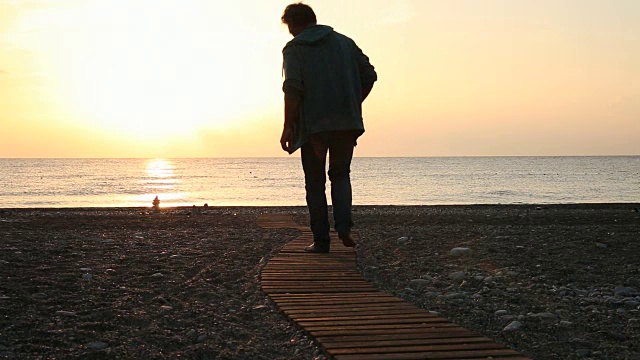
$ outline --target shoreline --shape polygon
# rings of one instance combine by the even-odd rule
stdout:
[[[259,213],[291,213],[300,224],[308,224],[307,207],[211,207],[205,212],[191,213],[191,206],[163,209],[156,213],[149,207],[129,208],[22,208],[0,209],[0,342],[0,357],[33,359],[45,356],[71,358],[186,358],[325,359],[321,349],[299,329],[289,323],[259,289],[258,275],[265,262],[298,234],[295,229],[260,229],[255,222]],[[625,359],[640,358],[640,268],[636,257],[640,250],[640,216],[635,203],[585,203],[581,204],[354,206],[353,215],[361,240],[356,252],[361,273],[379,289],[426,309],[437,312],[457,324],[509,346],[534,359]],[[463,246],[472,250],[469,256],[451,256],[450,249]],[[518,330],[504,330],[515,321],[520,323]]]
[[[640,204],[640,202],[580,202],[578,203],[525,203],[503,204],[499,203],[491,204],[485,204],[481,203],[473,204],[432,204],[410,205],[396,205],[392,204],[378,205],[353,205],[353,208],[394,208],[403,207],[412,208],[435,207],[524,207],[528,206],[547,207],[571,207],[594,206],[598,207],[607,206],[623,206],[628,205],[634,207]],[[95,206],[91,207],[12,207],[0,207],[0,211],[21,211],[25,210],[38,211],[104,211],[125,210],[154,211],[153,207],[149,206]],[[218,209],[246,209],[253,210],[262,208],[267,209],[306,209],[306,205],[271,205],[267,206],[259,205],[208,205],[209,210]],[[194,206],[173,206],[171,207],[161,207],[160,211],[190,210]],[[202,210],[204,206],[196,206],[196,208]]]

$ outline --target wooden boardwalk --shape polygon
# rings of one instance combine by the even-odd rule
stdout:
[[[357,269],[354,249],[344,247],[339,239],[332,233],[331,253],[327,254],[310,254],[303,251],[304,247],[313,242],[310,230],[294,223],[291,215],[269,214],[260,217],[257,223],[264,228],[295,228],[301,230],[301,235],[283,248],[280,253],[270,260],[261,272],[261,288],[287,317],[295,322],[320,343],[330,356],[337,360],[376,359],[485,359],[531,360],[519,353],[487,338],[455,325],[443,318],[406,302],[401,299],[376,290],[372,284],[364,280]]]

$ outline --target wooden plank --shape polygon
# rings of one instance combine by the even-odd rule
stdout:
[[[399,309],[397,308],[389,308],[385,309],[375,310],[345,311],[329,311],[331,310],[308,313],[301,313],[297,312],[283,311],[289,318],[296,320],[308,318],[317,318],[323,316],[334,318],[339,317],[348,316],[361,318],[365,318],[368,316],[395,315],[422,315],[425,311],[420,309],[418,310],[410,308]]]
[[[414,330],[422,328],[435,328],[439,327],[446,328],[453,328],[457,326],[448,322],[440,322],[438,323],[413,323],[391,324],[378,324],[356,325],[329,326],[325,325],[313,325],[305,326],[305,330],[309,331],[315,336],[321,336],[313,332],[321,332],[323,331],[330,332],[334,335],[348,333],[353,334],[353,330],[365,330],[369,331],[378,330],[385,330],[388,335],[390,329],[395,333],[399,329],[409,329]]]
[[[333,327],[328,329],[321,329],[310,331],[313,336],[320,337],[329,336],[327,337],[344,336],[366,336],[370,338],[373,336],[387,335],[392,334],[396,335],[413,334],[442,334],[453,331],[456,332],[466,330],[449,323],[440,323],[427,326],[416,327],[407,327],[403,328],[397,327],[393,328],[367,327],[367,326],[354,329],[350,327],[346,328],[342,327],[338,328]]]
[[[366,325],[380,325],[391,324],[395,325],[404,324],[422,324],[442,322],[446,322],[445,319],[438,317],[431,317],[425,316],[417,317],[404,318],[387,318],[375,319],[357,320],[359,319],[351,320],[328,320],[324,321],[320,320],[315,321],[311,321],[307,319],[298,322],[299,325],[304,327],[335,326]]]
[[[348,342],[322,342],[323,347],[326,349],[346,349],[376,347],[388,347],[411,346],[426,346],[439,345],[462,344],[487,343],[495,344],[492,339],[484,337],[467,337],[465,338],[439,338],[405,339],[383,340]]]
[[[442,321],[447,321],[443,318],[423,311],[418,313],[414,312],[407,314],[382,314],[376,315],[336,316],[329,314],[321,317],[309,318],[303,318],[305,319],[300,321],[305,323],[310,322],[320,322],[324,323],[331,322],[345,323],[346,324],[351,321],[364,321],[373,320],[377,321],[398,320],[415,320],[420,322],[424,320],[427,321],[431,321],[435,319],[438,319]]]
[[[437,328],[439,329],[431,329],[427,330],[421,329],[414,332],[402,333],[394,332],[393,334],[389,334],[389,332],[381,332],[376,334],[341,336],[320,336],[315,339],[324,344],[327,343],[353,342],[360,341],[372,341],[372,339],[376,339],[377,341],[396,340],[427,339],[457,338],[472,337],[478,336],[471,331],[464,329],[455,330]]]
[[[335,356],[335,360],[407,360],[430,359],[454,359],[458,360],[462,358],[467,358],[475,360],[484,358],[499,359],[509,359],[532,360],[527,358],[523,358],[518,352],[510,349],[497,349],[495,350],[486,350],[480,351],[476,350],[456,351],[426,352],[400,353],[367,354],[345,355],[339,355]]]
[[[402,303],[398,304],[392,303],[384,306],[368,306],[354,307],[351,305],[345,305],[329,307],[323,307],[315,306],[311,308],[295,309],[281,309],[284,313],[289,315],[302,314],[316,314],[314,313],[323,314],[340,312],[361,313],[371,312],[382,313],[386,311],[397,310],[423,310],[410,304]]]
[[[445,352],[471,350],[490,350],[503,349],[504,346],[492,342],[488,343],[482,342],[483,343],[461,344],[431,345],[399,346],[362,348],[332,349],[328,349],[329,354],[336,356],[336,355],[355,354],[378,354],[391,353],[414,352]]]

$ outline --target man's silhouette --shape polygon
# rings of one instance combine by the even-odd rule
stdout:
[[[329,155],[329,178],[331,182],[331,194],[336,231],[345,246],[355,246],[350,234],[353,225],[351,216],[352,194],[350,179],[350,166],[357,138],[364,133],[361,104],[370,92],[377,77],[376,73],[368,58],[350,38],[336,32],[330,27],[317,24],[315,13],[307,4],[292,4],[287,6],[281,19],[294,37],[283,49],[284,63],[285,122],[280,142],[283,149],[291,154],[300,147],[305,180],[306,197],[314,243],[304,250],[311,252],[329,252],[330,246],[328,213],[325,186],[326,181],[325,170],[327,151]]]

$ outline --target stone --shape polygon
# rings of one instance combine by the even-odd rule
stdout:
[[[410,240],[408,237],[404,236],[399,238],[398,237],[397,242],[401,243],[406,242]]]
[[[206,334],[202,334],[198,336],[197,341],[199,343],[204,342],[206,340],[207,336]]]
[[[556,317],[556,315],[551,313],[536,313],[528,315],[528,317],[542,319],[555,319]]]
[[[576,351],[576,356],[580,358],[587,357],[591,355],[592,353],[592,351],[588,349],[579,349],[577,350]]]
[[[159,273],[155,273],[151,275],[151,277],[156,278],[160,278],[164,276],[163,274],[158,272]]]
[[[466,277],[466,275],[464,271],[460,271],[452,273],[449,276],[450,279],[456,281],[461,281],[465,279]]]
[[[470,248],[460,247],[456,247],[452,249],[451,249],[449,254],[452,256],[460,257],[461,256],[470,256],[472,255],[472,251]]]
[[[89,280],[93,278],[93,275],[88,273],[82,275],[82,279],[87,280]]]
[[[626,300],[625,305],[630,307],[635,308],[639,305],[640,305],[640,302],[633,300],[629,301],[627,301]]]
[[[635,292],[635,289],[628,287],[616,287],[614,290],[614,292],[615,296],[626,297],[632,297]]]
[[[195,329],[191,329],[191,330],[188,331],[190,332],[187,332],[186,336],[190,337],[194,337],[197,333]]]
[[[607,245],[602,243],[596,243],[596,246],[599,248],[606,249],[607,247]]]
[[[86,273],[89,272],[93,271],[92,270],[91,268],[83,267],[84,268],[80,268],[79,270]]]
[[[432,282],[426,279],[412,279],[411,281],[410,279],[410,284],[416,286],[420,287],[421,286],[427,285],[431,283]]]
[[[92,342],[88,344],[87,343],[87,348],[94,350],[101,350],[106,348],[109,347],[109,344],[102,342]]]
[[[563,321],[565,320],[561,321],[558,323],[562,326],[571,326],[573,323],[569,321]]]
[[[76,315],[76,313],[71,311],[64,311],[60,310],[62,311],[56,311],[56,313],[55,314],[59,316],[71,317],[75,317]]]
[[[519,330],[522,326],[522,323],[518,321],[513,321],[502,330],[506,332]]]
[[[48,297],[47,294],[43,293],[35,293],[31,295],[32,298],[37,299],[43,299]]]
[[[499,310],[494,313],[495,316],[503,316],[508,314],[508,311],[506,310]]]

